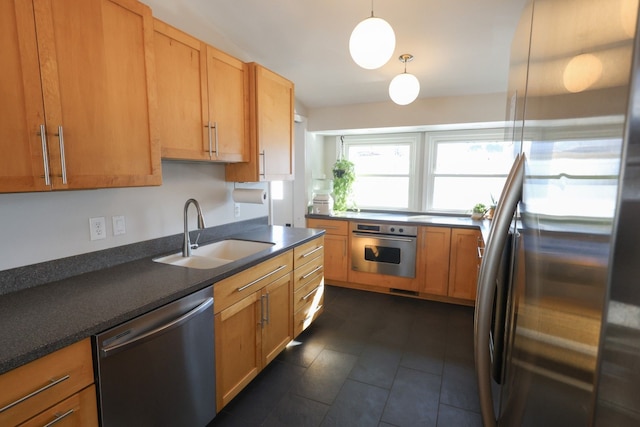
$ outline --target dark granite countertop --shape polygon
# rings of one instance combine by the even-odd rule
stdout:
[[[439,226],[469,228],[478,228],[481,232],[486,242],[491,224],[491,220],[474,220],[467,216],[459,216],[439,214],[419,213],[372,212],[362,211],[360,212],[346,212],[336,213],[332,215],[307,214],[306,218],[342,220],[355,221],[388,222],[405,223],[420,226]]]
[[[320,230],[271,226],[264,225],[226,238],[270,242],[274,242],[274,246],[246,258],[212,269],[193,269],[174,266],[153,262],[151,256],[144,258],[0,296],[0,374],[119,324],[212,284],[325,233]]]

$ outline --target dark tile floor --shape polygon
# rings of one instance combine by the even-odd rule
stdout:
[[[427,426],[447,427],[481,426],[473,357],[473,308],[327,286],[324,313],[264,370],[252,383],[221,411],[209,427],[228,426]]]

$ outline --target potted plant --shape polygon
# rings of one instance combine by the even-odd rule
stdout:
[[[490,194],[491,199],[491,203],[488,208],[485,217],[488,219],[492,219],[494,215],[496,207],[497,207],[497,200],[492,196],[494,195]]]
[[[334,202],[333,209],[337,212],[343,212],[354,205],[351,198],[352,192],[352,185],[355,180],[355,164],[347,159],[339,158],[333,166],[333,190]]]
[[[478,203],[472,208],[471,218],[475,220],[479,220],[482,219],[487,211],[487,206],[482,203]]]

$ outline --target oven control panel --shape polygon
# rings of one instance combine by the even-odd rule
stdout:
[[[352,222],[351,226],[352,232],[357,232],[377,234],[397,235],[406,236],[410,236],[414,237],[417,236],[417,226],[406,225],[402,224],[387,224],[365,223],[358,223]]]

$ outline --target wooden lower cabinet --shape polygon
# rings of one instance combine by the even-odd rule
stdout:
[[[310,218],[307,221],[307,227],[311,228],[324,229],[326,233],[324,237],[324,276],[327,281],[339,281],[343,282],[348,280],[349,262],[350,252],[348,234],[349,222],[345,220],[329,220]]]
[[[1,375],[0,376],[0,408],[4,408],[0,413],[0,426],[14,426],[18,425],[33,426],[53,425],[60,426],[84,426],[91,427],[98,426],[91,345],[89,338],[83,340]]]
[[[292,285],[293,287],[292,275],[288,273],[265,287],[262,292],[261,299],[261,307],[260,311],[262,315],[261,321],[262,329],[262,365],[263,367],[270,363],[287,345],[293,338],[291,316],[292,312]]]
[[[466,300],[475,301],[476,295],[477,280],[480,261],[478,254],[478,247],[482,240],[482,236],[480,231],[475,229],[453,228],[451,232],[451,244],[450,259],[448,296]]]
[[[292,339],[292,298],[293,282],[291,273],[293,264],[292,250],[228,278],[214,285],[216,377],[216,404],[218,412],[227,404],[269,363],[280,353]]]
[[[423,280],[419,290],[421,292],[435,295],[448,296],[449,272],[450,251],[451,243],[451,228],[445,227],[420,227],[418,263],[418,273]]]
[[[298,247],[294,251],[294,284],[293,307],[294,312],[293,321],[293,332],[294,338],[303,331],[323,312],[324,306],[324,273],[326,266],[326,235]]]
[[[474,229],[439,227],[427,227],[420,227],[419,252],[419,275],[423,279],[420,289],[420,293],[474,302],[476,294],[476,286],[479,261],[477,247],[482,240],[481,231]]]
[[[41,413],[20,425],[20,427],[39,427],[46,426],[67,427],[81,427],[98,426],[97,419],[97,414],[96,393],[95,386],[91,385]]]

